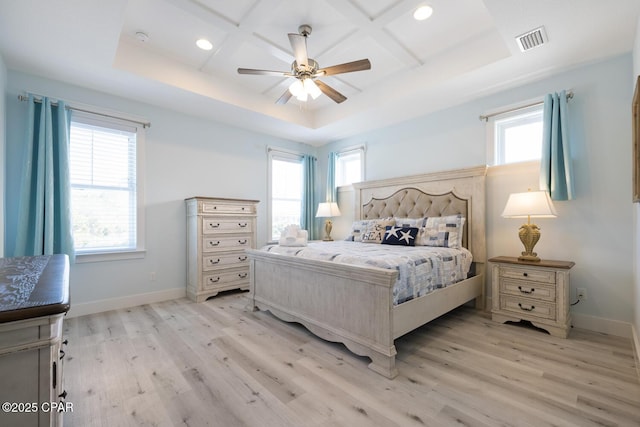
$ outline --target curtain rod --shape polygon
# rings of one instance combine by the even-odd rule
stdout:
[[[143,128],[149,128],[152,124],[149,122],[143,122],[122,117],[93,111],[72,106],[68,105],[67,104],[66,109],[76,111],[98,115],[105,117],[126,121],[137,124],[142,125]],[[18,100],[23,101],[28,101],[29,97],[22,95],[18,95]],[[35,102],[42,103],[42,99],[34,98]],[[57,105],[57,101],[52,101],[51,104],[53,105]]]
[[[478,120],[484,121],[488,121],[489,118],[503,114],[507,113],[521,110],[535,106],[541,105],[545,101],[541,101],[537,102],[524,105],[509,109],[504,110],[489,114],[485,115],[480,115]],[[566,94],[567,101],[573,98],[573,92],[569,90]]]

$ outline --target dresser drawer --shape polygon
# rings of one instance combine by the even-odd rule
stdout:
[[[556,302],[556,290],[555,286],[546,284],[541,282],[536,282],[528,280],[522,280],[508,279],[500,278],[500,293],[504,294],[530,298],[552,302]]]
[[[544,269],[545,270],[532,268],[520,267],[500,266],[500,278],[520,279],[537,282],[555,284],[556,282],[556,275],[555,271]]]
[[[213,289],[219,287],[223,287],[227,285],[243,282],[248,282],[249,274],[249,268],[247,268],[230,271],[224,271],[203,275],[202,285],[204,289]]]
[[[227,253],[214,255],[204,256],[202,266],[203,270],[213,270],[223,268],[245,266],[243,265],[248,265],[248,256],[243,252],[238,252],[236,253]]]
[[[203,240],[203,252],[224,251],[238,249],[253,248],[253,235],[235,235],[233,236],[225,236],[205,237]]]
[[[552,303],[536,300],[504,295],[500,297],[500,309],[509,312],[515,313],[519,316],[532,316],[544,319],[555,320],[556,314],[556,305]]]
[[[202,229],[204,234],[224,233],[235,232],[253,232],[252,221],[246,218],[230,218],[208,217],[203,217],[202,222],[203,220]]]
[[[250,205],[238,203],[223,203],[212,201],[203,201],[202,204],[202,213],[229,214],[250,214],[252,215],[256,213],[256,209],[255,205]]]

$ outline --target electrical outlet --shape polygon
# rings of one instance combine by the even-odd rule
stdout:
[[[576,294],[577,292],[577,298],[581,300],[586,300],[587,298],[587,293],[586,288],[577,288]]]

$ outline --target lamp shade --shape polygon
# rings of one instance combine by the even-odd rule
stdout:
[[[530,191],[521,193],[512,193],[509,197],[503,212],[501,216],[508,218],[525,218],[529,217],[544,218],[551,218],[557,216],[556,212],[548,193],[545,191]]]
[[[333,217],[340,216],[341,213],[336,202],[326,202],[324,203],[319,203],[316,215],[316,217]]]

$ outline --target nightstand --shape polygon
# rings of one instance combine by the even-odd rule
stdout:
[[[570,282],[570,271],[575,262],[544,260],[537,262],[520,261],[515,257],[500,256],[489,259],[492,271],[492,320],[499,322],[527,320],[536,326],[547,331],[554,336],[566,338],[570,327],[569,296]]]

